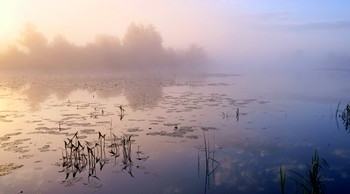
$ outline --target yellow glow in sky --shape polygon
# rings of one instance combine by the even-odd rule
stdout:
[[[19,32],[25,23],[30,22],[34,24],[38,27],[38,31],[43,32],[50,41],[54,35],[61,34],[69,40],[79,44],[84,44],[89,41],[93,41],[95,34],[108,34],[123,37],[127,28],[132,22],[136,23],[153,24],[163,37],[165,45],[174,47],[181,48],[193,43],[200,43],[203,37],[211,37],[214,33],[208,33],[210,29],[216,29],[209,26],[215,23],[219,25],[220,21],[215,19],[215,14],[209,12],[211,7],[201,3],[192,3],[192,1],[134,0],[127,1],[117,0],[72,0],[32,0],[28,1],[20,0],[0,0],[0,14],[2,19],[0,21],[0,41],[3,43],[18,37]]]
[[[17,15],[17,11],[16,6],[17,8],[18,1],[0,1],[0,40],[1,44],[0,45],[0,49],[6,44],[8,44],[10,39],[14,39],[17,34],[16,25],[18,21]]]
[[[314,4],[310,1],[280,2],[269,0],[264,1],[248,0],[127,0],[0,0],[0,50],[6,46],[10,40],[14,41],[19,36],[19,32],[25,23],[30,22],[36,25],[39,32],[43,32],[50,42],[54,36],[59,34],[65,36],[68,41],[81,45],[94,40],[95,35],[102,34],[114,35],[122,38],[131,23],[153,24],[163,38],[165,47],[184,48],[191,44],[201,45],[209,53],[224,54],[231,57],[233,53],[238,57],[244,56],[250,58],[251,54],[264,56],[268,53],[274,56],[283,50],[289,53],[299,50],[318,50],[322,48],[327,52],[333,51],[340,52],[348,49],[339,45],[350,45],[344,42],[344,38],[348,33],[348,13],[342,5],[327,3],[316,10],[305,10]],[[328,13],[330,5],[334,7],[336,11]]]

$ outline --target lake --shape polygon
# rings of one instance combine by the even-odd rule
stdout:
[[[350,71],[333,69],[277,70],[266,69],[253,72],[248,71],[237,74],[199,74],[170,76],[111,74],[98,75],[86,74],[77,76],[61,75],[30,76],[26,75],[8,75],[0,77],[0,193],[265,193],[281,193],[280,182],[280,167],[287,173],[285,189],[289,193],[302,193],[302,186],[295,183],[295,179],[301,178],[295,172],[305,175],[316,148],[320,158],[327,161],[329,168],[324,167],[322,180],[328,193],[350,193],[350,136],[347,124],[339,117],[350,100]]]

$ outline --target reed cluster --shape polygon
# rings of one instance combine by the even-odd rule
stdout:
[[[112,137],[110,139],[110,143],[106,144],[106,134],[98,133],[98,140],[93,142],[86,141],[82,143],[78,136],[78,132],[76,132],[72,138],[67,138],[67,140],[64,140],[64,148],[62,151],[62,168],[63,168],[60,172],[66,174],[65,179],[66,181],[71,174],[73,178],[78,174],[88,170],[88,182],[92,176],[92,178],[99,179],[97,176],[97,169],[101,172],[103,168],[110,160],[115,159],[115,160],[121,156],[122,165],[121,168],[123,170],[127,170],[129,174],[133,177],[132,170],[133,163],[132,158],[132,135],[124,134],[120,137],[118,137],[112,133]],[[138,146],[137,159],[145,161],[150,156],[142,157],[143,152],[140,151]],[[106,155],[106,149],[108,149],[109,156]]]
[[[296,186],[300,186],[302,190],[303,193],[314,194],[320,194],[325,193],[326,188],[325,185],[326,176],[324,172],[325,167],[329,168],[329,166],[326,160],[320,158],[317,149],[316,149],[311,159],[311,163],[306,163],[306,169],[305,174],[302,174],[298,172],[291,170],[288,171],[294,176],[290,176],[290,178],[294,181]],[[280,176],[280,185],[282,194],[286,193],[285,192],[286,176],[286,172],[280,166],[279,178]]]

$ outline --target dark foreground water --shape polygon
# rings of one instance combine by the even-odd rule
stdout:
[[[207,74],[175,77],[110,75],[98,76],[86,75],[77,77],[67,76],[1,76],[0,84],[0,193],[280,193],[280,182],[279,173],[280,165],[287,172],[286,185],[287,193],[303,192],[289,176],[296,177],[290,170],[303,174],[307,169],[306,163],[310,163],[315,150],[328,162],[330,168],[324,168],[324,182],[328,193],[350,193],[350,134],[340,117],[336,118],[337,106],[341,112],[350,101],[349,72],[333,70],[309,70],[302,73],[297,71],[273,73],[264,72],[238,75],[234,74]]]

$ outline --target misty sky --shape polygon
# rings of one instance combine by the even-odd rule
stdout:
[[[131,23],[153,24],[163,37],[164,47],[183,48],[193,43],[204,47],[209,54],[214,57],[242,59],[253,58],[259,61],[265,58],[284,56],[295,53],[310,55],[325,55],[329,53],[348,56],[350,48],[350,2],[345,0],[332,1],[304,0],[287,1],[275,0],[159,0],[132,0],[128,1],[116,0],[44,0],[0,0],[0,48],[5,49],[6,45],[17,39],[18,33],[26,22],[32,22],[50,39],[59,33],[65,36],[68,40],[77,44],[83,45],[87,42],[92,41],[96,34],[110,34],[122,37]]]

